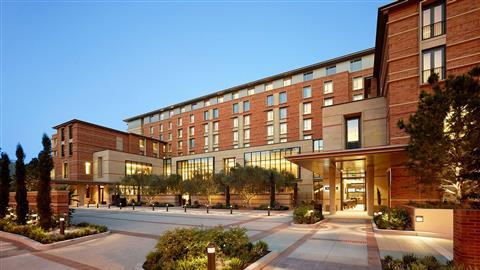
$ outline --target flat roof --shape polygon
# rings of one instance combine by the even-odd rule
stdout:
[[[205,99],[214,97],[220,95],[250,87],[267,82],[279,79],[284,77],[293,75],[314,69],[327,66],[354,58],[372,54],[375,52],[375,48],[369,48],[364,50],[355,52],[331,59],[295,69],[260,79],[236,86],[218,91],[210,94],[199,97],[175,104],[155,110],[145,113],[134,116],[123,120],[124,122],[128,122],[151,115],[189,104],[204,100]]]
[[[166,143],[166,142],[155,138],[142,135],[134,133],[131,133],[111,128],[88,122],[77,119],[73,119],[66,122],[57,125],[52,127],[53,129],[57,129],[61,127],[76,123],[78,123],[92,126],[94,127],[103,129],[123,134],[127,135],[131,135],[148,139],[154,140],[159,142]]]

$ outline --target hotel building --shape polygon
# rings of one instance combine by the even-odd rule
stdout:
[[[115,182],[125,175],[142,171],[160,174],[176,173],[187,179],[195,172],[210,173],[228,169],[236,164],[285,170],[294,174],[298,182],[298,201],[319,201],[327,211],[367,211],[371,216],[377,205],[396,205],[410,201],[439,200],[441,195],[435,187],[419,184],[405,167],[405,147],[409,139],[397,126],[397,122],[415,112],[420,91],[428,89],[427,78],[436,72],[443,81],[447,75],[463,73],[480,63],[480,2],[475,0],[426,1],[400,0],[379,8],[378,13],[375,47],[236,86],[125,119],[128,126],[126,133],[75,120],[54,127],[57,131],[54,137],[55,182],[76,184],[82,203],[94,193],[98,201],[109,201],[108,196],[103,195],[106,186]]]

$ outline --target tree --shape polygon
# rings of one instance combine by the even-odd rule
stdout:
[[[38,172],[38,158],[32,158],[30,162],[26,165],[26,185],[27,191],[36,191],[37,189],[39,176]]]
[[[42,141],[43,148],[38,157],[38,181],[37,205],[37,209],[39,216],[39,225],[45,230],[50,229],[52,225],[51,192],[51,178],[50,174],[53,167],[53,161],[51,157],[51,142],[49,137],[45,134],[43,134]]]
[[[244,201],[245,206],[250,207],[250,202],[256,195],[265,191],[266,186],[264,181],[265,177],[265,173],[263,169],[259,167],[252,167],[248,166],[244,167],[236,166],[231,169],[231,174],[232,180],[231,185],[237,193],[241,196]]]
[[[207,198],[208,204],[211,205],[212,201],[211,197],[218,192],[219,188],[219,184],[216,180],[214,175],[208,173],[202,176],[204,177],[200,183],[200,194],[206,196]]]
[[[142,193],[144,193],[146,189],[150,184],[152,179],[152,175],[140,174],[135,174],[131,175],[128,175],[123,178],[120,182],[119,184],[124,186],[131,191],[137,195],[137,202],[141,202],[142,197]]]
[[[408,124],[401,119],[397,125],[411,137],[407,150],[408,159],[407,164],[411,171],[418,177],[420,182],[437,185],[444,190],[445,194],[454,195],[455,201],[463,203],[470,197],[479,192],[480,169],[479,157],[480,151],[480,85],[479,81],[480,67],[472,69],[468,74],[456,76],[449,76],[445,83],[438,83],[438,75],[433,75],[428,79],[433,91],[429,93],[421,91],[417,112],[409,117]]]
[[[23,149],[19,143],[16,150],[16,155],[17,159],[15,165],[16,190],[16,196],[15,194],[16,202],[16,207],[17,223],[24,225],[26,224],[29,207],[27,197],[27,191],[25,183],[26,175],[26,170],[24,162],[25,155]]]
[[[10,161],[8,155],[5,153],[1,153],[0,166],[0,218],[4,218],[7,213],[7,211],[9,200],[9,194],[11,182],[10,171]]]
[[[231,197],[230,192],[231,179],[231,175],[230,172],[225,173],[222,169],[219,173],[215,173],[214,176],[214,180],[218,189],[223,190],[225,194],[225,204],[228,208],[230,205],[230,201]]]

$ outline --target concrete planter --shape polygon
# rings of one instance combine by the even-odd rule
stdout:
[[[462,264],[468,268],[476,269],[480,269],[480,210],[470,209],[454,209],[454,236],[453,240],[454,260],[457,263]]]
[[[103,237],[111,233],[109,231],[105,232],[76,238],[52,243],[48,244],[43,244],[24,236],[16,234],[0,231],[0,237],[15,242],[19,243],[32,249],[39,251],[43,251],[63,247],[95,239]]]
[[[412,207],[414,206],[403,205],[401,207],[406,209],[409,213],[412,224],[412,228],[418,235],[451,239],[453,239],[453,209],[442,209],[422,208]]]

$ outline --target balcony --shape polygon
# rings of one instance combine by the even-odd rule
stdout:
[[[424,83],[428,83],[428,80],[431,75],[435,73],[436,74],[438,75],[438,79],[440,80],[444,80],[445,78],[445,67],[438,67],[436,68],[423,70],[422,75],[422,82]]]
[[[446,32],[445,21],[441,21],[439,22],[438,22],[428,25],[422,27],[422,39],[424,40],[443,35]]]

